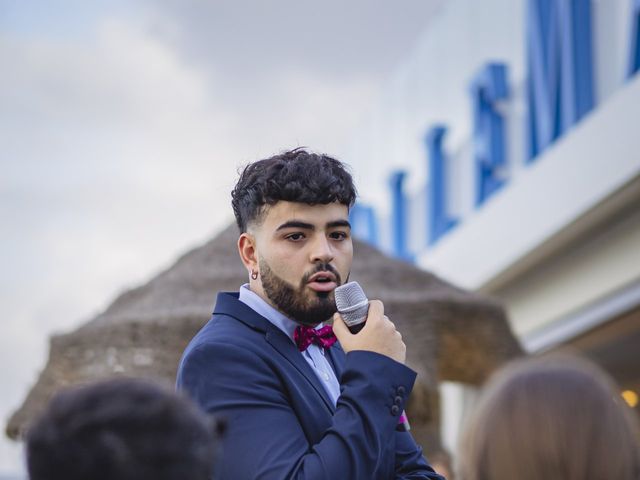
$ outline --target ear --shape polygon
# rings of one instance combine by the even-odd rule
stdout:
[[[238,249],[241,260],[250,274],[253,270],[258,271],[258,261],[255,237],[247,232],[243,232],[238,239]]]

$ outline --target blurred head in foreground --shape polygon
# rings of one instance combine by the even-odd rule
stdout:
[[[209,480],[212,475],[216,445],[215,423],[185,398],[149,382],[131,379],[116,379],[62,391],[53,398],[44,412],[26,432],[26,451],[28,471],[31,480]]]
[[[551,355],[547,357],[517,361],[496,372],[485,389],[463,435],[459,454],[462,480],[531,480],[535,479],[594,480],[609,478],[619,480],[636,480],[640,478],[640,448],[637,419],[621,398],[609,376],[597,366],[585,360],[570,355]]]

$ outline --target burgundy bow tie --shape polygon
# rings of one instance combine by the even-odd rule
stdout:
[[[331,326],[325,326],[319,329],[315,329],[314,327],[300,325],[296,327],[294,334],[294,340],[298,348],[301,352],[305,351],[311,343],[314,343],[321,347],[326,348],[324,349],[331,347],[337,340],[334,334]]]

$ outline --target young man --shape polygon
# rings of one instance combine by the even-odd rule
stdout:
[[[26,438],[26,453],[29,478],[34,480],[208,480],[212,478],[216,454],[216,434],[213,421],[188,400],[170,391],[145,381],[130,379],[117,379],[65,390],[56,395],[48,405],[44,412],[28,430]]]
[[[351,334],[336,311],[333,290],[348,279],[352,261],[352,243],[348,213],[357,196],[351,178],[341,163],[332,158],[297,149],[246,166],[231,196],[239,229],[238,250],[250,280],[237,293],[219,293],[212,319],[188,345],[179,368],[177,384],[207,411],[226,418],[228,424],[219,466],[222,479],[329,479],[334,480],[441,479],[424,460],[421,451],[408,432],[396,431],[396,426],[417,374],[404,365],[406,349],[399,333],[384,314],[382,302],[371,301],[366,326],[356,335]],[[329,328],[322,324],[333,317],[333,329],[340,343],[335,343]]]

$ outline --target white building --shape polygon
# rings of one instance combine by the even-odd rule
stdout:
[[[640,392],[640,73],[640,0],[448,0],[389,84],[382,102],[372,111],[371,118],[355,138],[348,159],[354,170],[362,202],[352,215],[356,234],[461,286],[498,297],[506,304],[514,330],[527,350],[532,353],[567,347],[577,348],[610,372],[633,407]],[[444,386],[443,440],[452,449],[469,392],[461,386]]]

